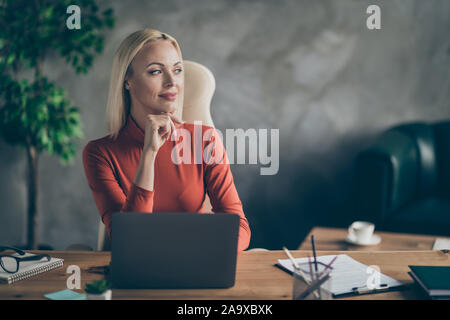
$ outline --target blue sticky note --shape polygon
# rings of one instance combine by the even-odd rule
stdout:
[[[67,289],[65,290],[64,290],[52,293],[46,294],[43,296],[45,297],[52,300],[86,300],[86,294],[81,294],[71,290]]]

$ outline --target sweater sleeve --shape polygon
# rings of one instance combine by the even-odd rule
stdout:
[[[104,155],[99,147],[91,141],[86,146],[83,151],[83,163],[88,184],[93,194],[94,199],[102,220],[109,235],[111,235],[112,213],[117,212],[125,212],[129,211],[140,212],[153,212],[153,202],[154,192],[141,188],[133,183],[127,195],[124,192],[113,172],[113,167],[110,161]]]
[[[250,241],[251,233],[248,221],[243,211],[243,207],[236,189],[226,152],[222,142],[216,130],[210,128],[210,139],[211,143],[206,146],[205,152],[211,156],[205,165],[205,180],[207,191],[211,201],[212,209],[213,213],[233,213],[240,215],[240,222],[238,246],[238,251],[242,251],[248,248]]]

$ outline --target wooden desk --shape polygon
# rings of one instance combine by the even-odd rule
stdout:
[[[381,241],[378,245],[368,246],[358,246],[347,243],[344,239],[347,237],[347,229],[343,229],[322,227],[314,227],[309,233],[303,242],[299,247],[298,250],[312,250],[310,238],[314,234],[316,249],[319,250],[346,250],[369,251],[381,251],[406,250],[410,251],[425,250],[432,250],[433,245],[436,238],[445,238],[441,236],[435,236],[397,233],[385,232],[377,232],[375,229],[375,234],[381,237]]]
[[[113,299],[225,299],[261,300],[292,299],[292,276],[274,266],[278,259],[286,259],[285,253],[281,251],[251,252],[241,252],[238,257],[236,280],[235,286],[228,289],[166,290],[120,290],[114,289],[112,295]],[[46,251],[52,256],[65,259],[63,267],[8,285],[0,284],[0,299],[44,299],[44,294],[66,289],[66,282],[69,276],[66,272],[69,265],[78,265],[81,270],[81,290],[74,290],[82,294],[86,283],[103,278],[103,275],[97,274],[87,270],[92,267],[108,265],[110,261],[110,253],[102,252]],[[412,280],[408,274],[410,264],[441,265],[450,265],[450,254],[439,251],[365,252],[348,251],[344,252],[330,251],[319,251],[318,255],[345,253],[357,260],[367,265],[378,265],[383,273],[405,283],[412,284]],[[345,299],[421,299],[426,298],[418,287],[411,286],[406,290],[353,297]],[[294,257],[304,257],[309,255],[311,251],[291,251]]]

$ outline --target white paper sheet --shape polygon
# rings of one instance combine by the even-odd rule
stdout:
[[[378,274],[375,268],[371,268],[353,259],[349,256],[344,254],[340,254],[332,265],[333,268],[331,272],[331,292],[335,295],[340,295],[354,292],[353,288],[358,288],[362,290],[367,290],[367,285],[371,286],[379,281],[380,285],[385,284],[390,288],[403,285],[402,283],[383,274],[381,269]],[[294,270],[290,259],[279,259],[278,264],[289,271],[293,272]],[[295,258],[296,263],[300,265],[301,269],[305,271],[309,271],[308,262],[308,258]],[[333,255],[323,256],[317,257],[318,261],[328,265],[335,256]],[[310,280],[310,277],[305,272],[305,276]]]

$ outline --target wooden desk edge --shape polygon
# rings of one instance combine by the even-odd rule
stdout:
[[[187,300],[191,299],[254,300],[289,299],[292,288],[292,279],[290,275],[274,267],[278,259],[287,259],[285,252],[281,250],[274,250],[270,251],[244,251],[238,255],[238,277],[236,285],[231,289],[203,290],[118,290],[113,292],[113,298],[118,299],[167,299],[172,300],[176,299]],[[47,279],[45,274],[34,280],[19,282],[15,285],[0,286],[0,295],[6,299],[21,297],[25,299],[43,299],[43,294],[64,289],[67,278],[66,269],[68,265],[77,264],[81,266],[83,272],[90,267],[110,263],[110,252],[96,251],[32,251],[38,253],[47,253],[51,256],[65,259],[63,270],[50,272],[51,276]],[[450,255],[428,250],[416,251],[380,251],[376,252],[358,251],[336,251],[318,250],[317,255],[329,255],[346,254],[368,265],[379,262],[381,267],[385,266],[389,272],[384,274],[392,276],[400,281],[413,282],[406,272],[410,262],[419,262],[424,260],[435,264],[439,263],[450,265]],[[413,293],[406,294],[393,292],[361,297],[361,299],[413,299],[418,297]],[[102,278],[99,274],[84,274],[81,286],[83,289],[86,282]],[[311,250],[291,250],[293,256],[297,258],[311,256]]]

